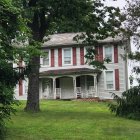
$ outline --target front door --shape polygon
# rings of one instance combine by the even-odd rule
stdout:
[[[74,98],[74,91],[73,82],[73,78],[67,77],[62,78],[60,80],[61,94],[61,98],[64,99],[69,99]]]

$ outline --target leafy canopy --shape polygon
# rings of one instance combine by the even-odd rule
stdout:
[[[12,0],[1,0],[0,3],[0,138],[3,139],[5,138],[5,119],[9,119],[11,114],[15,112],[15,110],[12,105],[17,103],[14,99],[13,95],[14,93],[14,87],[20,78],[18,73],[14,68],[13,70],[14,53],[15,49],[12,45],[12,39],[16,37],[14,36],[17,36],[17,31],[21,31],[22,33],[22,29],[21,26],[23,22],[21,17],[20,14],[21,10],[13,5]]]
[[[92,45],[96,45],[98,44],[98,40],[102,40],[108,37],[114,37],[120,32],[119,28],[121,25],[121,17],[119,8],[116,8],[112,6],[108,7],[104,5],[100,0],[47,0],[29,0],[31,1],[26,0],[23,2],[22,0],[17,2],[19,6],[23,7],[23,11],[22,15],[27,22],[27,24],[31,32],[31,36],[29,36],[29,41],[31,46],[35,46],[36,42],[37,41],[42,42],[44,36],[48,36],[48,35],[56,33],[76,32],[81,32],[81,35],[77,35],[74,39],[78,41],[82,40],[84,44]]]
[[[52,34],[57,33],[76,32],[76,33],[80,31],[81,35],[77,35],[74,39],[78,41],[82,40],[84,44],[89,45],[94,45],[98,44],[97,40],[102,40],[108,37],[113,37],[119,33],[119,26],[121,25],[120,16],[120,12],[118,8],[104,6],[101,0],[29,0],[21,1],[23,0],[17,1],[16,1],[20,7],[23,7],[23,13],[21,14],[27,22],[27,26],[29,27],[31,33],[28,37],[30,46],[34,46],[38,42],[43,42],[43,37]],[[27,104],[25,108],[26,110],[39,111],[39,77],[39,57],[30,57],[29,63],[30,69],[29,80],[28,97]],[[105,68],[99,65],[103,65],[103,63],[96,62],[91,64],[100,68]],[[92,51],[94,55],[94,50],[92,50]],[[91,60],[94,61],[94,59]]]
[[[132,42],[134,47],[136,51],[134,52],[131,51],[128,56],[133,62],[137,64],[137,65],[134,66],[133,69],[132,73],[135,73],[136,74],[138,78],[137,78],[139,85],[140,83],[140,76],[139,78],[140,70],[139,64],[140,60],[140,50],[139,52],[140,46],[140,40],[139,42],[140,38],[140,1],[138,0],[127,0],[127,4],[125,8],[125,12],[123,13],[123,17],[125,17],[124,27],[126,27],[123,30],[124,35],[128,37],[129,38],[131,37],[133,42]]]

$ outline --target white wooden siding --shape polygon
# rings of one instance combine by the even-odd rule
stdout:
[[[104,81],[104,75],[103,71],[99,76],[98,74],[98,90],[97,88],[98,92],[98,96],[102,98],[111,98],[111,93],[109,92],[115,92],[116,94],[120,94],[120,96],[122,92],[126,90],[126,71],[124,71],[128,68],[125,67],[125,63],[127,63],[121,58],[120,54],[124,53],[124,50],[120,47],[118,47],[118,55],[119,53],[118,59],[118,63],[115,63],[105,64],[107,68],[107,69],[112,70],[119,69],[119,84],[120,90],[118,91],[113,90],[111,91],[105,90]],[[76,61],[77,65],[75,66],[66,66],[58,67],[58,50],[56,47],[54,50],[54,67],[42,67],[40,68],[40,72],[46,71],[49,70],[67,69],[74,68],[90,68],[94,69],[93,68],[92,66],[84,65],[80,65],[80,49],[78,46],[76,49]],[[84,91],[85,89],[85,81],[83,81],[84,77],[83,75],[83,80],[81,77],[81,84],[83,92],[86,92]],[[50,87],[51,93],[52,94],[53,94],[52,83],[51,84],[51,89]],[[66,98],[66,95],[62,96],[62,98]],[[40,84],[40,88],[42,88],[41,86]],[[41,89],[40,92],[42,93]],[[18,92],[17,90],[16,92]],[[53,95],[52,96],[53,98]]]
[[[107,69],[112,70],[119,69],[119,87],[120,87],[119,91],[111,90],[105,90],[104,85],[105,81],[104,83],[105,78],[104,80],[104,75],[103,71],[99,77],[98,82],[98,93],[99,97],[104,98],[111,98],[112,93],[111,92],[118,94],[116,95],[121,95],[122,92],[126,90],[125,85],[126,85],[125,80],[126,80],[125,77],[126,79],[125,74],[125,68],[126,70],[125,66],[125,62],[126,63],[120,55],[120,54],[124,53],[124,50],[119,47],[118,48],[118,55],[119,53],[118,59],[118,63],[105,64],[107,68]]]

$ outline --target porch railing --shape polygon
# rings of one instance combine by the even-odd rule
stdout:
[[[76,94],[76,98],[81,98],[85,97],[86,98],[90,98],[95,97],[95,95],[96,91],[94,86],[89,86],[89,89],[84,91],[84,93],[81,88],[82,87],[76,87],[76,92],[75,90]]]
[[[86,91],[86,98],[96,97],[95,96],[95,91],[96,93],[95,88],[94,86],[89,86],[89,90]]]

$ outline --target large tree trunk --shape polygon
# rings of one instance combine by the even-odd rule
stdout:
[[[30,61],[29,68],[30,66],[30,73],[28,79],[29,77],[28,90],[27,101],[26,105],[25,110],[26,111],[38,112],[40,110],[39,103],[39,73],[40,61],[40,57],[38,56],[33,56],[33,57]],[[44,9],[38,11],[38,9],[37,8],[34,12],[32,23],[27,24],[32,31],[32,37],[31,42],[28,42],[32,45],[34,45],[35,42],[34,41],[38,42],[42,42],[42,40],[45,34],[46,30],[46,22]],[[36,4],[37,0],[30,0],[29,3],[29,7],[33,7],[37,5]],[[34,40],[32,43],[32,39]]]
[[[39,103],[39,57],[34,57],[30,62],[30,70],[31,70],[28,79],[29,77],[28,92],[27,101],[26,105],[25,110],[28,111],[38,112],[40,110]]]

